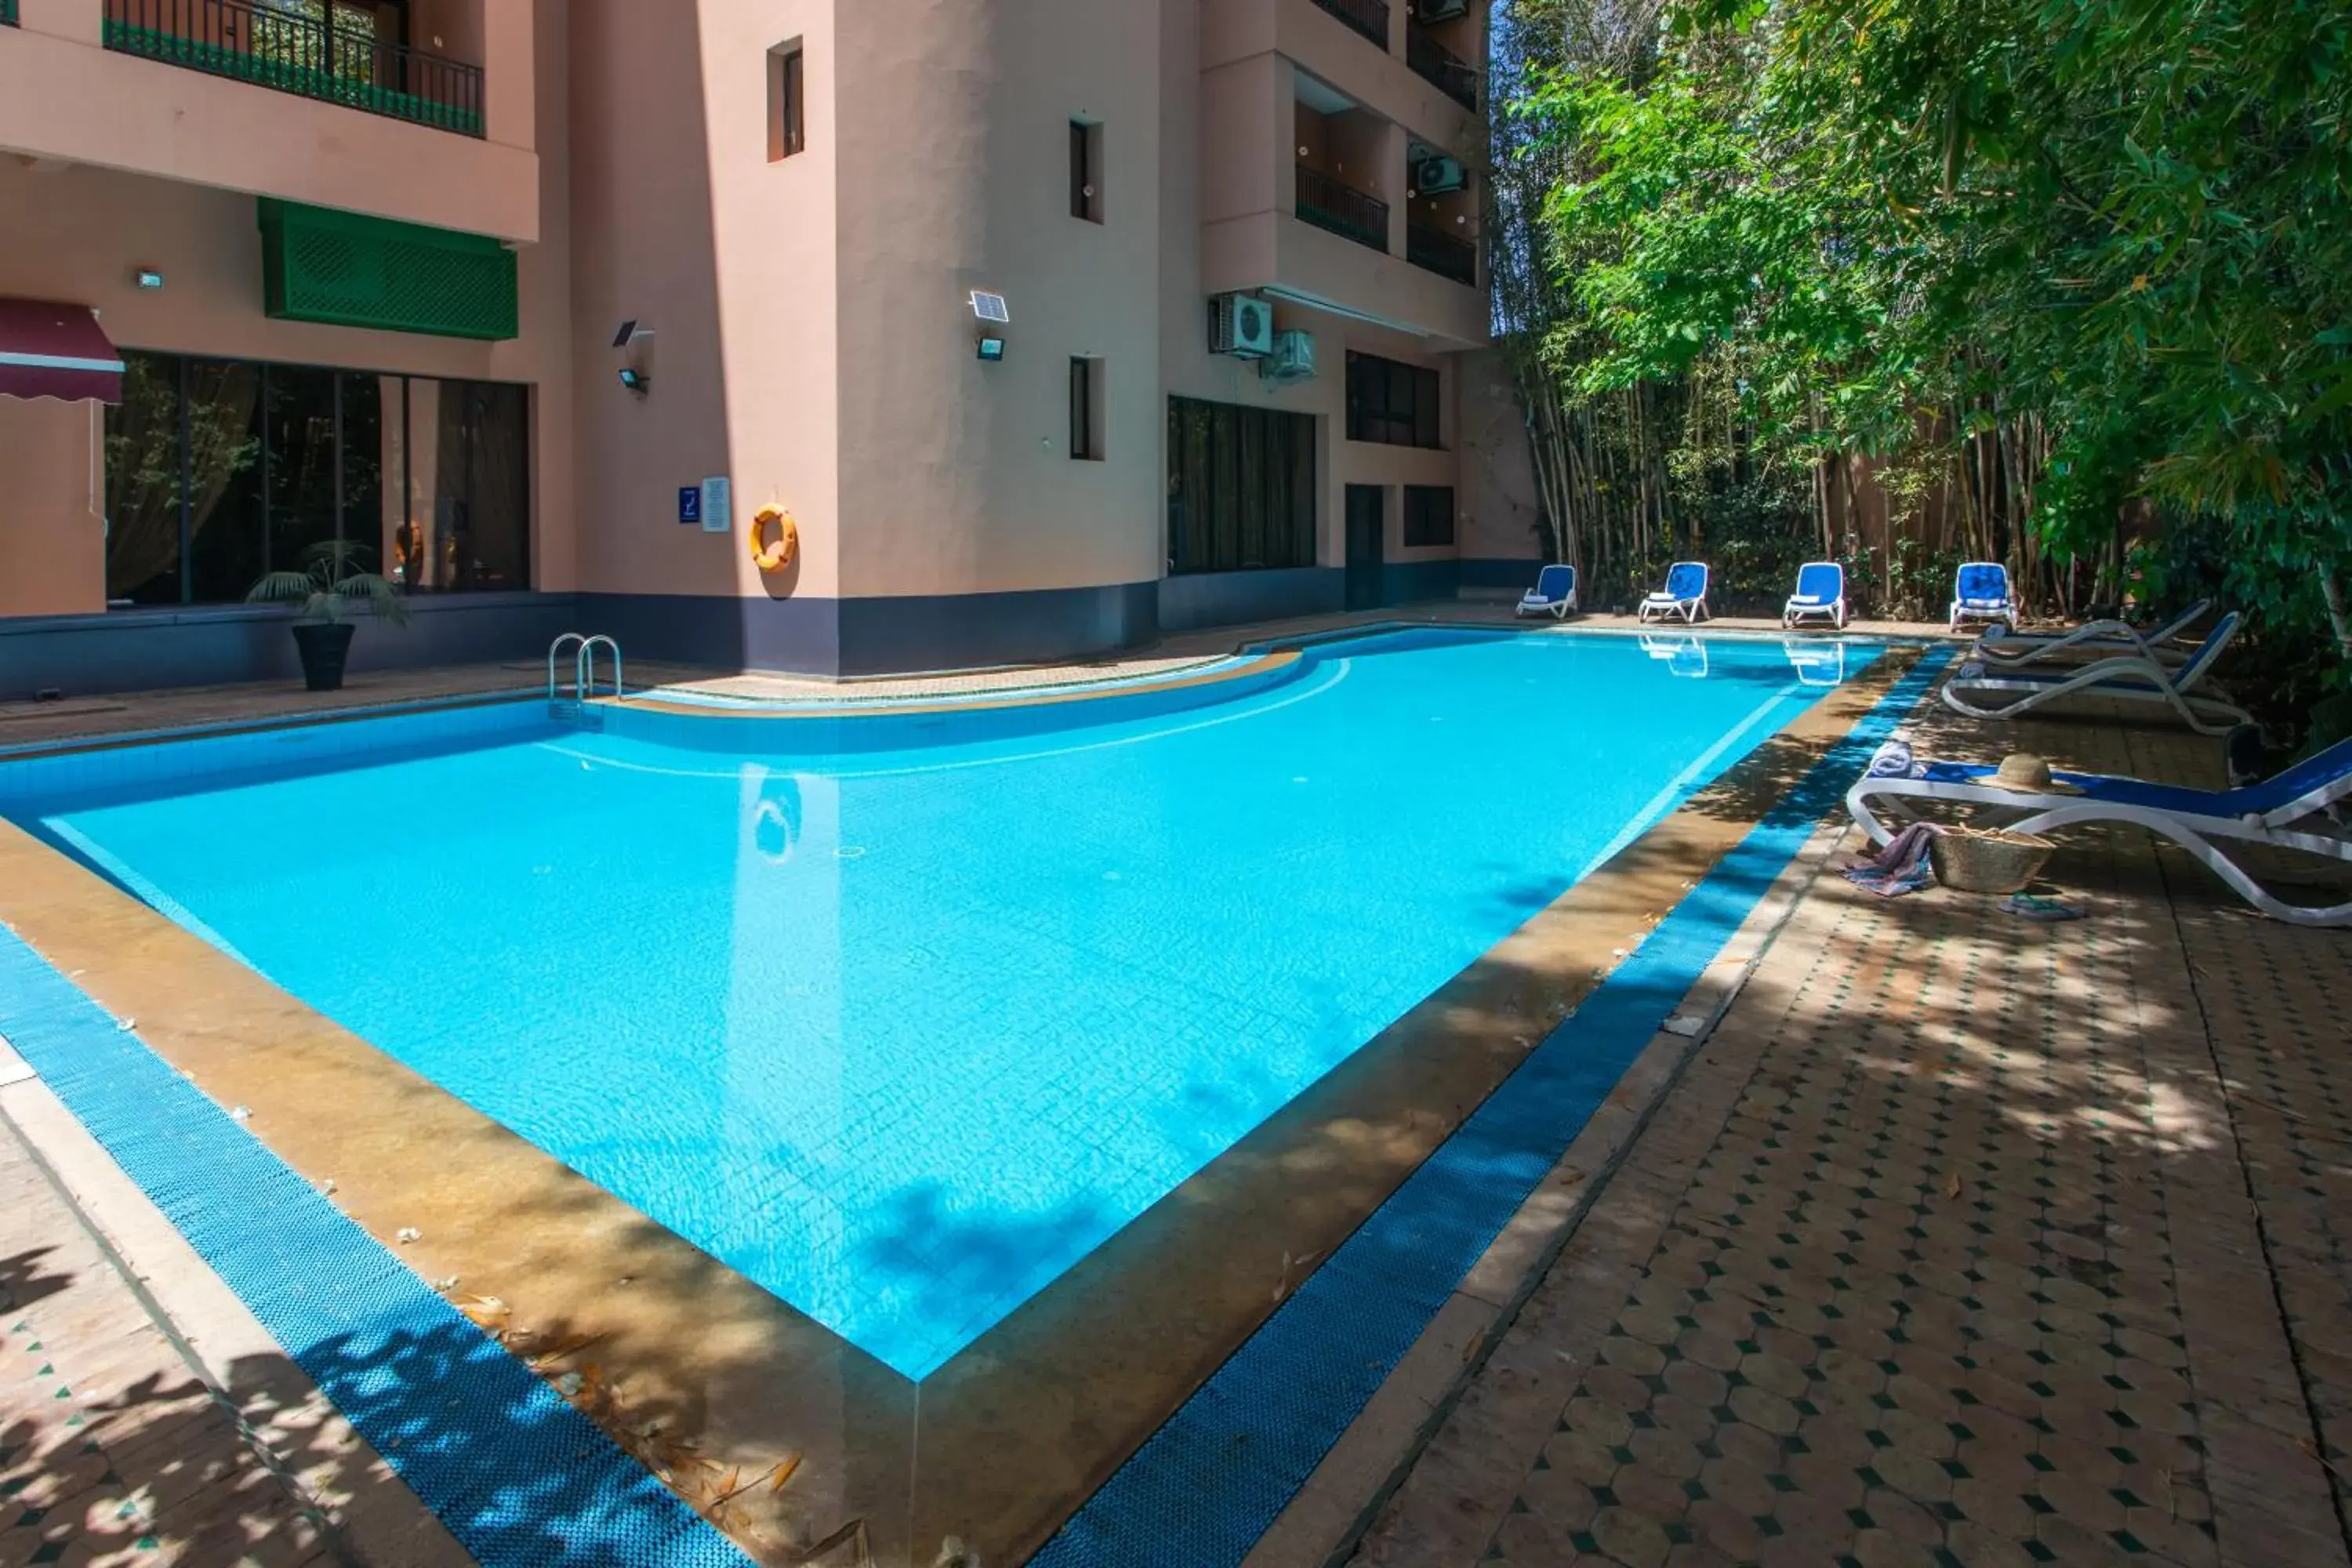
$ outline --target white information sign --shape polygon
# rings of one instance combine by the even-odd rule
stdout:
[[[727,533],[731,531],[731,501],[730,479],[723,475],[703,479],[700,485],[700,521],[703,531],[712,533]]]

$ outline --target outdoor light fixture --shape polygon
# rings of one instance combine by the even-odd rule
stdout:
[[[164,287],[164,276],[160,270],[145,268],[135,269],[134,278],[136,285],[142,290],[159,290]]]
[[[628,391],[642,397],[649,392],[650,377],[634,367],[623,366],[617,373],[620,383]]]
[[[1003,337],[983,335],[977,340],[977,356],[982,362],[993,363],[1002,361],[1005,355],[1006,342]]]

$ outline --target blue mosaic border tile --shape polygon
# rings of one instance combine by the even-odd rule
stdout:
[[[744,1568],[749,1560],[518,1360],[498,1345],[15,934],[0,927],[0,1032],[261,1321],[275,1340],[462,1543],[487,1568]]]
[[[1924,697],[1952,653],[1931,648],[1804,775],[1626,959],[1103,1486],[1033,1558],[1029,1568],[1219,1568],[1240,1563],[1301,1487],[1693,985],[1906,712]]]

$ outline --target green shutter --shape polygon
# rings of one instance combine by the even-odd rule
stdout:
[[[485,340],[509,340],[520,335],[517,257],[496,239],[266,198],[258,204],[264,244],[265,310],[273,318]]]

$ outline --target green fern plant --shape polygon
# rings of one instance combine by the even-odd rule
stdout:
[[[405,626],[410,616],[406,602],[394,584],[376,572],[365,569],[373,562],[373,552],[356,542],[340,539],[314,543],[304,552],[302,569],[268,573],[253,584],[246,596],[248,603],[301,603],[299,620],[324,624],[339,624],[344,605],[363,603],[394,626]]]

